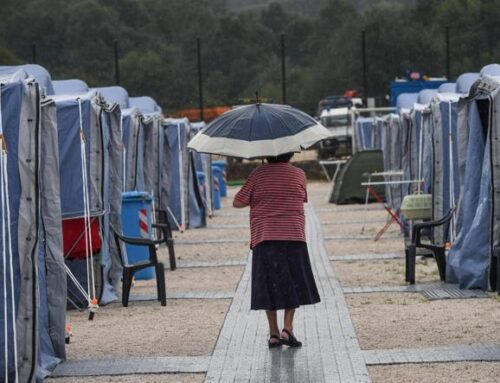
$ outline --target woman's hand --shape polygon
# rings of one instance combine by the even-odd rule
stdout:
[[[247,205],[243,203],[236,199],[234,199],[233,202],[233,207],[236,208],[245,208]]]

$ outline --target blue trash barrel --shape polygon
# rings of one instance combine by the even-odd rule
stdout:
[[[220,196],[222,197],[226,197],[227,195],[226,173],[227,162],[223,160],[218,160],[216,161],[212,161],[212,165],[217,167],[221,169],[221,172],[218,179],[219,179]]]
[[[216,166],[212,166],[212,173],[213,177],[212,190],[213,206],[215,210],[221,209],[221,202],[220,187],[220,183],[219,179],[220,179],[221,170],[220,168]]]
[[[152,239],[152,198],[150,194],[146,192],[132,191],[122,193],[122,225],[123,235],[131,237]],[[147,247],[126,244],[126,253],[128,262],[132,264],[142,260],[147,260],[149,257],[149,251]],[[139,271],[135,275],[135,279],[151,279],[155,278],[155,274],[154,267],[150,267]]]

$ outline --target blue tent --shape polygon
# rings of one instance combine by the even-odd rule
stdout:
[[[64,219],[80,218],[86,214],[98,220],[102,242],[100,257],[104,271],[104,276],[100,303],[107,303],[118,298],[117,289],[121,279],[121,265],[115,242],[110,234],[110,223],[119,230],[121,226],[122,157],[122,144],[120,126],[120,109],[118,105],[107,103],[97,91],[90,91],[86,94],[74,95],[57,95],[53,97],[57,107],[57,124],[59,135],[59,141],[62,215]],[[90,289],[86,284],[85,260],[68,258],[67,262],[85,289]],[[71,284],[68,291],[72,298],[83,303],[87,300]],[[84,203],[84,194],[88,193],[88,210]],[[85,144],[85,152],[81,151],[82,138]],[[82,160],[86,160],[86,171],[83,170]],[[86,177],[87,183],[83,182]]]
[[[88,93],[89,89],[88,85],[84,81],[77,79],[69,79],[67,80],[56,80],[52,81],[53,87],[56,94],[75,94]]]
[[[473,83],[479,78],[479,74],[477,73],[464,73],[457,78],[456,82],[456,86],[455,93],[467,95]]]
[[[16,373],[19,382],[32,382],[43,379],[65,356],[65,329],[66,277],[63,266],[60,212],[57,133],[55,122],[55,107],[49,98],[41,103],[39,83],[26,71],[42,67],[24,66],[20,69],[0,67],[0,104],[1,116],[0,123],[7,150],[7,173],[0,172],[9,184],[5,197],[9,197],[8,211],[6,205],[0,206],[1,216],[11,234],[11,241],[1,238],[1,245],[11,260],[13,268],[7,263],[6,270],[0,263],[0,271],[7,284],[7,302],[3,301],[3,292],[0,296],[0,303],[3,313],[0,320],[2,328],[7,327],[0,345],[4,350],[7,345],[9,360],[7,370],[9,381],[14,381]],[[6,370],[4,358],[0,358],[0,377],[4,377]],[[13,343],[17,343],[17,356],[13,351]],[[8,312],[3,309],[6,303]],[[11,311],[14,304],[16,312]],[[18,238],[25,239],[18,242]]]
[[[398,114],[390,114],[382,119],[384,127],[382,141],[382,148],[384,160],[384,172],[399,172],[403,170],[402,159],[403,144],[402,139],[402,127],[401,120]],[[401,206],[403,195],[403,186],[400,184],[393,184],[391,185],[386,185],[386,203],[396,212]],[[402,178],[396,178],[388,176],[384,180],[389,181],[399,180]]]
[[[169,174],[170,170],[170,161],[171,155],[168,140],[164,133],[164,129],[165,121],[161,112],[161,108],[157,104],[153,98],[145,96],[146,97],[132,97],[128,100],[131,106],[138,109],[141,113],[141,117],[144,145],[143,156],[144,190],[152,194],[157,209],[167,211],[168,203]]]
[[[194,163],[193,155],[188,151],[187,146],[190,135],[190,126],[189,121],[185,118],[180,119],[167,119],[166,124],[165,133],[167,136],[171,151],[170,169],[171,169],[169,188],[169,217],[173,227],[190,228],[197,228],[206,226],[206,211],[200,191]]]
[[[3,75],[12,74],[17,72],[21,70],[25,71],[30,76],[34,78],[38,84],[41,93],[47,95],[51,95],[55,94],[54,88],[53,86],[51,77],[48,71],[43,67],[39,65],[33,64],[24,64],[26,65],[12,66],[5,66],[1,67]]]
[[[162,109],[156,102],[152,97],[146,96],[140,97],[130,97],[129,102],[131,107],[136,107],[141,110],[145,114],[155,114],[153,113],[163,114]]]
[[[500,64],[491,64],[484,66],[480,71],[480,75],[483,76],[487,76],[485,75],[492,76],[500,76]]]
[[[144,176],[144,153],[145,141],[143,120],[143,116],[140,110],[136,107],[132,107],[129,101],[128,93],[124,88],[117,86],[109,86],[111,87],[94,88],[103,96],[107,102],[119,104],[121,109],[122,139],[124,148],[123,159],[123,191],[146,191]]]
[[[207,214],[210,218],[213,214],[214,208],[214,203],[212,193],[213,184],[212,163],[212,155],[205,153],[200,153],[193,151],[192,153],[194,160],[196,171],[203,173],[204,177],[204,184],[200,186],[202,194],[207,211]],[[206,126],[205,122],[196,122],[191,124],[190,138],[194,137],[198,132]]]
[[[433,100],[431,104],[433,131],[432,142],[432,178],[431,189],[433,196],[433,218],[437,220],[446,215],[450,210],[458,204],[460,192],[460,162],[463,155],[459,151],[461,137],[459,135],[457,115],[457,111],[459,95],[454,93],[440,93]],[[452,221],[452,225],[449,230],[443,227],[435,228],[433,232],[434,239],[440,243],[446,240],[453,240],[456,229],[459,224],[459,211],[457,211]]]
[[[499,97],[500,82],[498,78],[484,75],[471,89],[468,98],[458,104],[458,125],[467,128],[466,135],[467,147],[463,188],[461,195],[462,224],[452,248],[449,253],[447,267],[447,281],[456,282],[463,288],[498,289],[498,251],[499,236],[497,225],[498,208],[496,206],[497,198],[499,159],[497,145],[491,142],[492,138],[496,137],[500,126],[496,111]]]
[[[456,87],[456,83],[444,83],[438,88],[438,92],[441,93],[455,93]]]

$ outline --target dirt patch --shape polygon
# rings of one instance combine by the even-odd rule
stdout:
[[[230,304],[229,300],[206,301],[196,300],[168,300],[166,307],[162,307],[158,302],[130,302],[130,306],[126,308],[118,304],[113,304],[100,308],[93,321],[89,321],[86,314],[72,311],[67,314],[67,321],[72,325],[73,336],[67,350],[69,360],[108,357],[146,356],[210,355],[215,344],[227,310]]]
[[[202,268],[179,268],[174,271],[165,271],[167,291],[170,292],[203,291],[203,292],[234,291],[241,277],[243,271],[243,267],[204,267]],[[131,295],[147,295],[156,294],[156,279],[151,280],[137,280],[131,290]]]
[[[337,277],[343,286],[367,286],[390,285],[402,285],[406,284],[404,279],[405,275],[405,264],[404,260],[379,260],[375,261],[339,261],[333,262]],[[416,272],[416,281],[419,283],[428,283],[439,282],[439,276],[435,260],[427,257],[417,261]]]
[[[348,295],[347,299],[352,319],[354,323],[360,344],[362,349],[410,348],[466,344],[489,343],[500,343],[500,337],[500,305],[493,299],[475,299],[428,301],[419,294],[403,293],[373,293],[371,294],[356,294]]]
[[[135,375],[106,376],[94,377],[75,377],[53,378],[48,379],[45,381],[51,381],[55,383],[86,383],[90,382],[99,383],[139,383],[200,383],[204,381],[205,374],[139,374]]]
[[[369,366],[369,372],[373,383],[401,382],[410,383],[447,383],[451,382],[458,383],[493,383],[498,382],[500,371],[500,363],[496,362],[462,362],[458,363],[441,363],[385,366]]]

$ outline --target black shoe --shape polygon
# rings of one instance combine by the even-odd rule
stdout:
[[[300,347],[302,346],[302,342],[298,341],[294,335],[291,332],[284,328],[282,331],[283,332],[284,332],[288,335],[288,339],[286,339],[282,337],[281,339],[281,343],[288,346],[293,348]]]
[[[268,343],[269,348],[274,348],[281,347],[282,345],[282,341],[278,335],[271,335],[269,340]],[[271,342],[271,339],[276,339],[279,341],[277,342]]]

